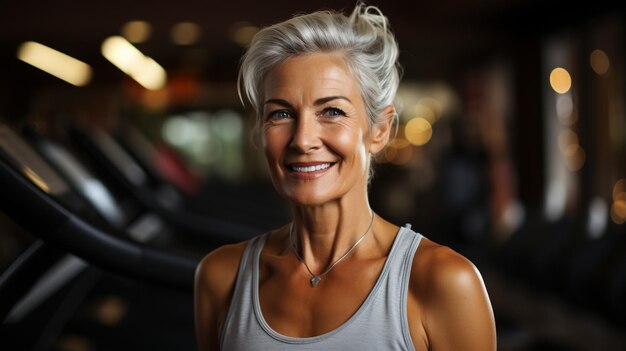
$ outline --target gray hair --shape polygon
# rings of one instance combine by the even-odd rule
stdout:
[[[278,65],[290,57],[321,52],[343,52],[347,66],[358,82],[368,115],[369,126],[383,122],[382,113],[385,107],[392,104],[398,88],[402,70],[398,61],[399,49],[387,19],[377,7],[358,3],[349,17],[337,12],[329,11],[320,11],[294,17],[286,21],[264,28],[256,34],[243,57],[238,79],[238,86],[240,98],[242,89],[260,117],[263,105],[263,83],[267,74]],[[397,121],[397,112],[393,118]]]

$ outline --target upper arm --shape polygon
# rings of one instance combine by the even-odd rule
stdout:
[[[203,258],[196,269],[194,288],[194,310],[196,337],[199,351],[217,350],[219,346],[219,330],[228,310],[236,279],[240,257],[245,247],[242,243],[220,247]]]
[[[496,350],[496,334],[494,317],[491,305],[482,277],[477,269],[469,260],[447,248],[443,247],[435,249],[428,262],[427,284],[423,290],[422,302],[424,314],[423,321],[431,350]]]

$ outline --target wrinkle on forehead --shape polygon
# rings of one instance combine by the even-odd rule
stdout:
[[[315,53],[289,58],[268,73],[264,83],[265,93],[265,99],[278,98],[284,98],[288,95],[293,95],[293,98],[304,98],[314,100],[327,96],[338,95],[346,96],[358,93],[357,83],[347,66],[342,56],[337,53]]]

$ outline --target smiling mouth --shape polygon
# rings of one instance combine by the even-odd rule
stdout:
[[[322,170],[329,168],[332,164],[330,163],[324,163],[315,165],[307,166],[300,166],[292,165],[288,167],[295,172],[303,173],[307,173],[314,172]]]

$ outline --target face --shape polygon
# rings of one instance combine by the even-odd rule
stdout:
[[[380,141],[380,132],[372,132],[368,125],[365,107],[357,82],[350,73],[341,56],[333,53],[318,53],[290,58],[268,73],[264,85],[265,99],[261,117],[263,121],[263,147],[275,187],[279,193],[298,205],[320,205],[349,196],[366,196],[369,155],[378,152],[387,140]]]

